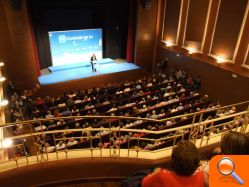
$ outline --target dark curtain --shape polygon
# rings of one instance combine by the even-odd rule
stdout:
[[[129,1],[125,0],[120,1],[112,0],[69,0],[28,0],[30,5],[29,8],[31,15],[32,23],[34,31],[38,54],[40,69],[44,69],[52,65],[48,33],[49,31],[70,30],[102,28],[103,32],[103,58],[126,58],[128,25],[129,11]]]
[[[41,75],[40,68],[40,64],[38,54],[36,42],[34,32],[31,18],[31,14],[29,10],[30,10],[29,7],[29,3],[27,2],[26,4],[27,8],[26,6],[27,10],[29,19],[30,30],[31,32],[32,42],[34,50],[35,62],[36,66],[37,76],[40,76]]]
[[[136,9],[137,1],[135,0],[130,0],[130,7],[129,14],[128,31],[127,43],[126,58],[127,62],[133,62],[134,58],[134,50],[135,34],[135,27]]]

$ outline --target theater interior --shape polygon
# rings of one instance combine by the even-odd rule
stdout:
[[[0,137],[0,184],[5,187],[10,186],[85,186],[108,187],[129,186],[124,181],[135,172],[157,167],[170,168],[172,150],[182,141],[192,141],[198,150],[201,162],[211,159],[214,149],[220,146],[222,137],[232,131],[249,135],[249,0],[76,0],[0,0],[0,110],[1,114]],[[83,30],[87,32],[98,28],[101,32],[95,47],[103,63],[97,66],[97,72],[92,72],[90,61],[74,64],[59,67],[60,75],[49,70],[56,65],[50,33],[57,31],[62,32]],[[50,84],[41,83],[42,76],[54,75],[55,79],[70,77],[75,72],[76,78],[57,82],[51,81],[52,77],[46,77]],[[58,57],[63,61],[75,59],[91,53],[70,55],[70,50]],[[80,45],[73,40],[72,45]],[[87,50],[94,50],[90,45]]]

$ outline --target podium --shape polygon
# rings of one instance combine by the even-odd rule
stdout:
[[[93,69],[97,70],[94,72],[98,72],[98,71],[100,67],[100,63],[97,61],[93,61]]]

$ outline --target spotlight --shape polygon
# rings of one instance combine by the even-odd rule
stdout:
[[[4,100],[0,101],[0,106],[6,106],[8,104],[8,100]]]
[[[4,66],[4,62],[0,62],[0,67]]]
[[[5,77],[0,77],[0,82],[3,82],[7,79]]]
[[[2,142],[2,147],[4,148],[8,148],[13,144],[13,140],[11,139],[4,139]]]

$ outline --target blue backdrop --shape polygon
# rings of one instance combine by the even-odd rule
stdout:
[[[102,59],[102,29],[88,29],[86,30],[77,30],[57,31],[49,32],[49,38],[51,54],[52,62],[53,66],[58,66],[71,64],[76,63],[89,63],[90,58],[94,52],[96,55],[98,60]]]

